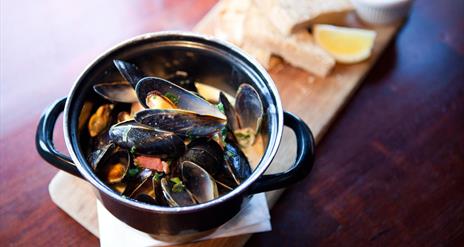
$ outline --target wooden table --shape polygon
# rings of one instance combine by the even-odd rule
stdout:
[[[309,178],[289,188],[272,210],[273,231],[254,235],[247,246],[326,245],[362,246],[367,245],[395,246],[464,245],[464,2],[451,0],[442,1],[420,0],[415,2],[410,18],[368,76],[360,89],[339,116],[319,146],[316,164]],[[97,246],[98,240],[54,205],[48,196],[47,185],[57,170],[43,162],[35,151],[34,140],[35,130],[40,113],[48,104],[69,91],[74,80],[90,61],[117,42],[144,32],[172,29],[189,30],[214,4],[215,0],[179,1],[86,1],[67,2],[47,0],[38,2],[21,0],[17,1],[2,1],[0,8],[0,82],[0,189],[0,245],[61,246]],[[65,150],[60,123],[56,132],[57,147]]]

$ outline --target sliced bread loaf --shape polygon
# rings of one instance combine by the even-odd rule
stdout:
[[[353,10],[353,6],[349,0],[267,0],[254,0],[254,3],[271,16],[270,21],[282,34],[287,35],[309,27],[312,24],[320,23],[327,24],[338,24],[348,12]]]
[[[243,38],[255,46],[263,49],[272,51],[272,53],[280,56],[289,63],[294,66],[299,67],[320,77],[325,77],[331,70],[335,64],[335,60],[326,52],[315,44],[313,39],[308,31],[303,30],[289,36],[283,35],[268,20],[275,17],[269,16],[258,6],[254,3],[250,7],[247,13],[244,24],[245,31]]]

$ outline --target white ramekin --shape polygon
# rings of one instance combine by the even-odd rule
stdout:
[[[380,24],[380,25],[393,23],[402,19],[408,15],[412,0],[351,0],[351,1],[355,8],[357,13],[362,20],[368,23],[375,24]]]

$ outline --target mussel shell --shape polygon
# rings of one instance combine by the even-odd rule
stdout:
[[[134,176],[133,177],[127,176],[126,177],[124,181],[127,185],[127,187],[124,192],[124,195],[127,196],[131,197],[135,195],[140,189],[145,182],[153,175],[153,171],[149,169],[143,169]]]
[[[240,128],[239,120],[236,112],[234,108],[226,96],[221,92],[219,96],[221,102],[224,108],[224,111],[227,118],[227,125],[230,130],[236,130]]]
[[[116,147],[115,146],[113,143],[109,143],[100,147],[98,147],[91,152],[89,156],[89,161],[94,171],[95,171],[100,163],[101,162],[105,160],[114,152]]]
[[[171,187],[175,184],[170,181],[167,180],[167,178],[162,178],[161,181],[161,185],[164,197],[166,201],[170,207],[187,206],[193,205],[197,204],[191,192],[187,189],[185,189],[181,192],[173,192]]]
[[[220,119],[225,119],[224,113],[223,115],[215,105],[214,105],[205,100],[191,92],[168,81],[157,77],[146,77],[141,80],[137,85],[136,92],[140,102],[144,107],[149,108],[145,102],[148,94],[155,91],[162,95],[174,97],[177,99],[173,101],[177,108],[184,110],[189,111],[196,113],[200,115],[206,115],[213,116]]]
[[[237,92],[235,106],[235,110],[238,116],[240,127],[241,129],[248,128],[254,129],[256,133],[258,132],[264,112],[262,102],[257,91],[250,85],[245,83],[241,84]],[[235,131],[236,129],[232,129]]]
[[[182,139],[178,136],[171,132],[169,132],[158,130],[146,125],[138,123],[133,120],[129,120],[112,126],[109,131],[109,136],[111,140],[119,146],[139,154],[156,155],[161,155],[169,157],[177,157],[183,154],[185,150],[185,145]]]
[[[217,142],[211,139],[205,138],[194,139],[187,147],[187,150],[180,160],[185,161],[190,161],[200,166],[204,169],[211,175],[214,177],[217,173],[222,172],[222,165],[224,161],[223,155],[223,151],[221,147]]]
[[[198,165],[190,161],[183,161],[181,164],[181,170],[182,180],[188,190],[192,193],[194,197],[197,202],[202,203],[212,200],[218,197],[218,193],[216,184],[213,178],[202,168]]]
[[[227,143],[224,148],[224,158],[227,169],[231,171],[234,175],[234,179],[240,184],[250,176],[252,172],[249,162],[247,158],[243,152],[235,144],[231,143]]]
[[[199,137],[210,136],[223,128],[226,120],[207,115],[200,115],[194,112],[187,111],[176,109],[167,110],[155,109],[149,109],[138,112],[135,116],[135,120],[140,123],[151,126],[151,127],[171,132],[186,137]]]
[[[106,183],[109,184],[113,184],[118,183],[122,181],[126,175],[130,165],[131,159],[130,155],[127,151],[123,150],[118,150],[120,151],[115,152],[106,159],[105,160],[101,160],[97,166],[96,172],[98,177]]]
[[[125,79],[131,84],[133,88],[135,88],[137,84],[141,79],[145,77],[144,73],[134,64],[125,61],[119,60],[113,60],[113,62],[115,66],[124,78]]]
[[[104,98],[113,102],[130,103],[138,102],[138,99],[135,90],[129,82],[125,81],[116,81],[118,82],[100,83],[93,86],[95,92],[102,96]]]

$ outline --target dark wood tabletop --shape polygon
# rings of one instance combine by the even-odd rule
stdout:
[[[289,188],[271,211],[273,231],[254,235],[248,242],[249,246],[464,246],[464,2],[452,0],[419,0],[414,2],[410,17],[366,78],[362,86],[340,114],[318,147],[317,159],[312,173],[307,179]],[[46,0],[42,1],[1,1],[0,121],[0,246],[98,246],[99,240],[53,204],[46,188],[57,170],[42,160],[35,151],[34,140],[35,130],[41,111],[56,99],[67,94],[78,75],[99,54],[120,41],[145,32],[164,30],[190,30],[214,4],[215,0],[177,1],[146,0],[136,1],[60,1]],[[60,120],[55,132],[56,146],[65,153]]]

